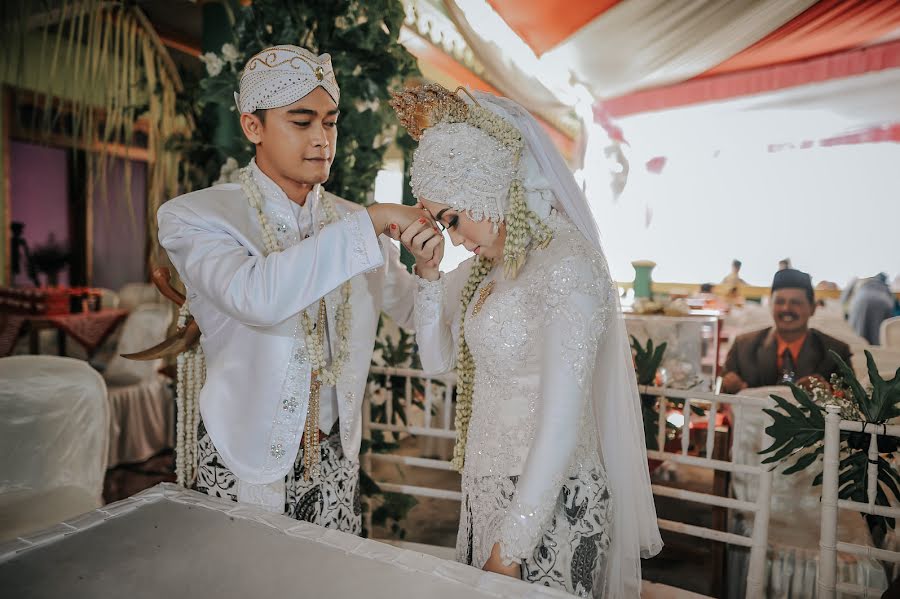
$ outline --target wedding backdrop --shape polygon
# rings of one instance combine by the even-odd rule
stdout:
[[[182,476],[197,459],[200,415],[194,406],[208,371],[198,344],[203,325],[187,307],[194,301],[160,243],[157,211],[174,197],[218,184],[235,184],[256,150],[242,132],[235,97],[246,61],[269,46],[296,45],[329,56],[340,95],[334,160],[324,189],[357,205],[415,203],[409,174],[417,144],[391,106],[392,93],[427,83],[508,97],[528,109],[587,199],[624,317],[646,443],[647,467],[665,549],[642,563],[644,597],[833,597],[900,592],[895,518],[900,514],[899,428],[900,372],[900,1],[762,0],[755,2],[624,0],[518,2],[510,0],[11,0],[0,7],[0,158],[0,448],[0,585],[20,596],[55,596],[63,587],[88,596],[182,593],[194,576],[177,564],[199,550],[194,533],[249,546],[247,555],[261,562],[281,555],[314,556],[303,576],[359,569],[361,582],[342,586],[340,592],[378,596],[567,596],[455,563],[460,514],[471,509],[452,461],[468,374],[425,372],[415,332],[381,315],[364,397],[344,397],[362,407],[359,497],[363,539],[198,494]],[[781,316],[772,277],[784,269],[808,272],[810,315],[796,350],[781,336],[800,315]],[[229,564],[230,575],[209,587],[226,596],[296,592],[299,584],[257,573],[251,581]],[[448,273],[473,255],[447,232],[441,271]],[[470,298],[476,314],[489,303],[493,285]],[[227,555],[200,556],[201,570],[222,567]],[[499,326],[496,339],[516,341],[524,332]],[[400,259],[410,272],[415,257],[403,246]],[[580,332],[610,334],[597,321]],[[156,532],[177,526],[184,539]],[[53,563],[69,564],[53,577]]]

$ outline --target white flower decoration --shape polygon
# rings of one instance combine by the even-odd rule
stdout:
[[[206,67],[208,75],[212,77],[215,77],[219,75],[226,63],[217,55],[211,52],[207,52],[200,57]]]
[[[227,43],[223,45],[221,50],[222,56],[228,63],[235,63],[239,61],[241,57],[241,55],[237,48],[231,43]]]

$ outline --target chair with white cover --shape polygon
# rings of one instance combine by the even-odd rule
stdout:
[[[865,540],[861,542],[848,542],[838,540],[846,538],[840,532],[839,522],[845,513],[859,519],[859,512],[891,518],[900,518],[900,508],[875,505],[878,482],[877,465],[879,458],[877,436],[900,437],[900,425],[885,425],[869,426],[867,431],[864,422],[841,420],[839,406],[826,406],[823,470],[821,524],[820,531],[820,567],[816,581],[819,598],[834,599],[839,592],[843,596],[879,597],[888,583],[882,579],[875,585],[872,580],[848,581],[842,574],[839,567],[841,555],[848,555],[863,559],[877,559],[883,562],[900,563],[900,552],[874,548]],[[868,454],[867,491],[867,503],[839,499],[840,443],[840,431],[871,432]]]
[[[700,456],[689,455],[690,435],[683,435],[680,451],[647,451],[648,459],[665,461],[671,464],[691,466],[742,475],[751,480],[757,491],[752,499],[739,499],[652,484],[653,495],[750,513],[756,525],[748,536],[660,518],[658,522],[660,529],[750,549],[749,564],[741,575],[745,582],[745,591],[742,596],[748,599],[760,599],[766,596],[765,556],[769,531],[769,502],[772,480],[772,474],[768,467],[758,464],[742,464],[735,461],[732,447],[732,460],[714,459],[715,434],[707,434],[705,454]],[[717,409],[721,405],[730,405],[736,421],[744,416],[736,407],[747,406],[753,411],[762,409],[764,402],[758,398],[739,395],[718,394],[653,387],[639,387],[640,394],[660,396],[659,411],[658,447],[665,447],[667,414],[673,412],[683,417],[685,422],[690,421],[691,405],[707,404],[707,431],[715,431]],[[645,581],[642,587],[642,598],[661,599],[671,597],[698,597],[698,595],[669,586]],[[669,407],[667,399],[684,399],[684,409],[676,411]]]
[[[106,469],[109,413],[106,386],[101,376],[85,362],[69,358],[50,356],[16,356],[0,359],[0,455],[4,456],[0,462],[0,541],[7,540],[44,528],[101,506],[104,477]]]
[[[881,346],[890,349],[900,351],[900,315],[887,319],[882,322],[880,326],[880,333],[879,337]]]
[[[888,379],[892,377],[900,366],[900,348],[886,348],[882,346],[874,346],[868,345],[855,350],[851,357],[851,366],[856,376],[864,386],[868,384],[870,379],[865,351],[868,351],[872,356],[878,371],[881,377]]]
[[[150,283],[127,283],[118,291],[119,301],[119,308],[132,310],[143,304],[165,304],[168,302],[155,286]]]
[[[100,293],[101,298],[100,303],[102,309],[114,309],[119,308],[120,300],[118,293],[113,290],[105,288],[96,288]]]
[[[819,567],[819,527],[821,508],[820,495],[821,487],[811,484],[819,471],[814,465],[798,473],[786,475],[782,472],[793,464],[793,459],[776,467],[773,477],[766,566],[767,578],[765,584],[766,596],[771,598],[810,599],[816,597],[815,581]],[[740,395],[761,399],[766,405],[754,407],[744,405],[736,407],[735,416],[733,459],[738,464],[759,465],[766,456],[760,456],[757,452],[770,446],[772,440],[764,431],[771,423],[771,418],[762,412],[762,407],[775,407],[770,395],[774,394],[794,403],[790,388],[781,386],[744,389]],[[842,555],[838,565],[842,579],[855,582],[868,580],[875,584],[886,585],[883,571],[875,560]],[[858,543],[865,542],[869,535],[865,522],[856,514],[844,512],[838,522],[842,537]],[[756,482],[741,473],[732,476],[732,492],[735,498],[746,501],[754,501],[757,494]],[[746,557],[736,550],[729,553],[729,571],[732,575],[746,566]],[[729,581],[729,597],[741,596],[740,576],[730,576]],[[752,530],[752,524],[736,518],[733,526],[736,532],[747,534]]]
[[[110,421],[109,468],[124,463],[136,463],[144,461],[174,444],[174,400],[168,378],[158,372],[162,364],[162,360],[146,361],[135,361],[124,358],[120,354],[134,353],[160,343],[164,340],[173,315],[170,305],[156,304],[146,304],[137,307],[127,318],[123,326],[116,353],[103,374],[109,389]]]

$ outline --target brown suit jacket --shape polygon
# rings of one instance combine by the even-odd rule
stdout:
[[[765,329],[748,333],[738,336],[729,351],[722,374],[734,372],[751,387],[777,385],[780,374],[777,369],[777,342],[774,328],[770,327]],[[829,381],[832,374],[838,372],[837,363],[828,352],[833,349],[849,366],[851,352],[848,345],[815,329],[811,328],[799,354],[796,366],[796,378],[799,379],[816,373]]]

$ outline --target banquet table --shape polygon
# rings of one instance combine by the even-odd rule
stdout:
[[[26,329],[29,334],[29,354],[40,354],[40,331],[46,329],[56,329],[58,355],[66,356],[66,339],[68,335],[83,346],[90,358],[128,314],[128,310],[120,309],[103,309],[98,311],[53,315],[7,314],[0,314],[0,356],[10,355],[21,332]]]
[[[162,597],[270,598],[297,597],[365,597],[369,599],[395,599],[399,597],[458,598],[570,598],[561,591],[486,572],[458,563],[336,531],[163,483],[139,494],[59,524],[46,530],[0,546],[0,585],[4,595],[18,599],[60,597],[155,599]]]

